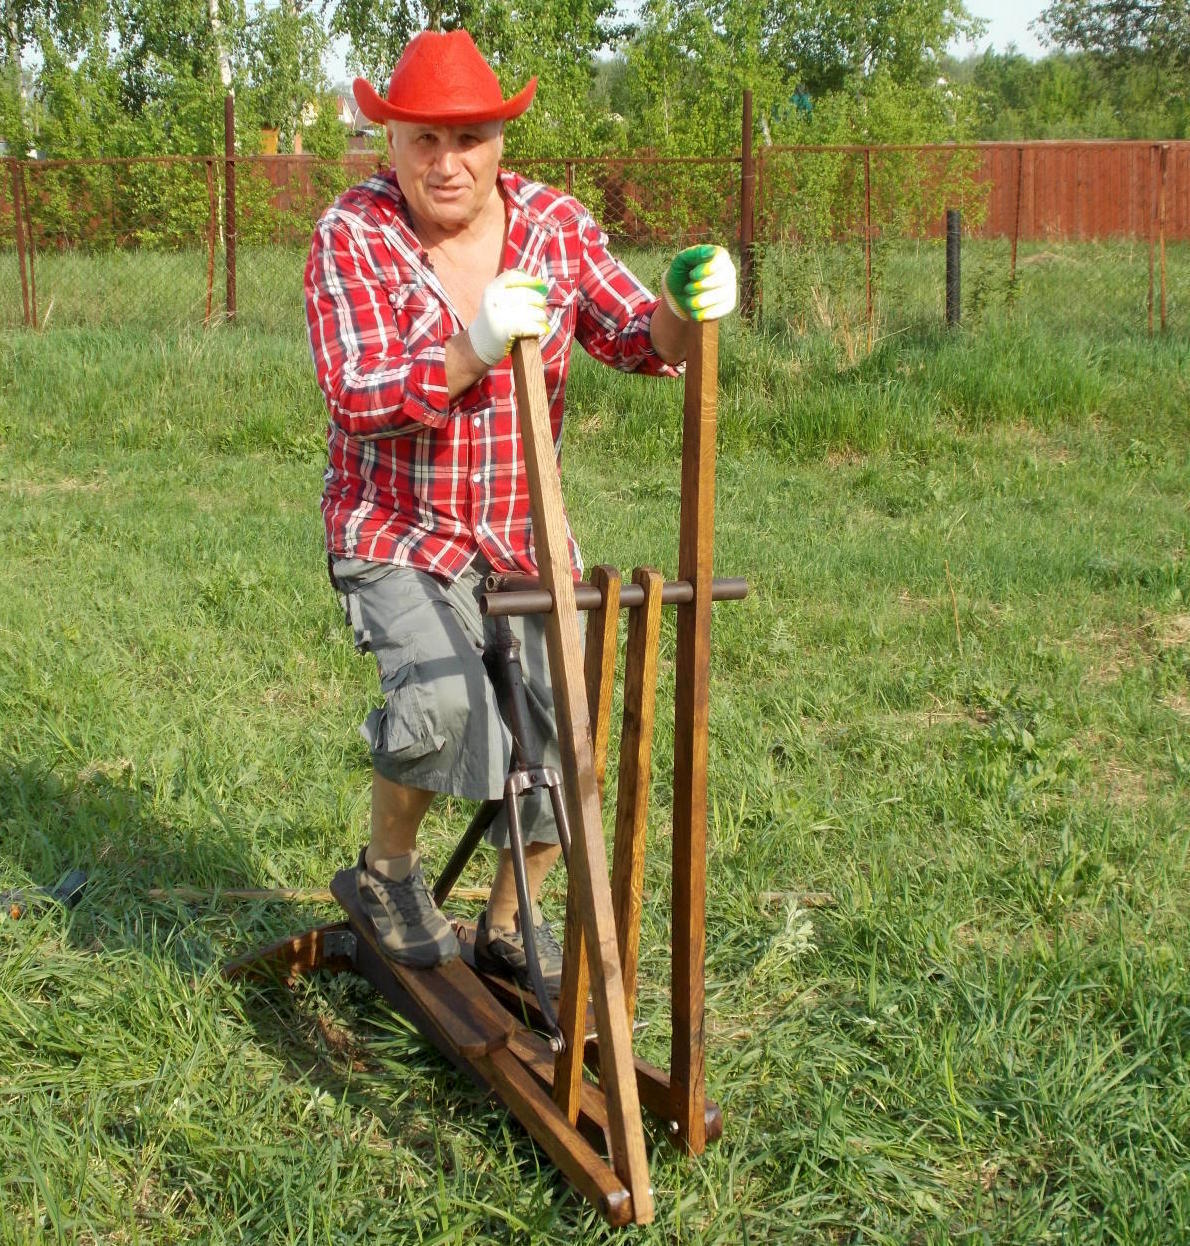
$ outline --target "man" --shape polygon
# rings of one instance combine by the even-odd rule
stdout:
[[[437,791],[476,800],[501,797],[511,741],[481,660],[487,637],[477,602],[488,570],[536,572],[509,354],[517,337],[540,337],[555,441],[560,441],[569,349],[575,337],[591,355],[617,368],[673,377],[685,355],[689,321],[726,315],[735,305],[735,270],[722,247],[692,247],[673,260],[665,279],[665,300],[657,300],[606,250],[606,237],[576,200],[500,169],[504,123],[530,107],[537,79],[508,100],[468,33],[420,33],[406,47],[383,98],[362,78],[353,87],[365,115],[385,124],[391,170],[345,192],[318,222],[306,271],[307,318],[317,378],[327,400],[329,461],[322,504],[331,568],[360,649],[375,653],[385,703],[361,727],[373,755],[370,840],[355,866],[360,898],[386,954],[403,965],[432,966],[458,954],[457,937],[427,890],[415,844],[418,826]],[[476,959],[484,968],[528,981],[503,814],[487,835],[501,851],[488,905],[477,926]],[[562,950],[536,906],[542,882],[560,852],[548,800],[528,797],[522,816],[537,946],[547,983],[557,988]],[[516,620],[532,722],[549,764],[559,764],[542,621]]]

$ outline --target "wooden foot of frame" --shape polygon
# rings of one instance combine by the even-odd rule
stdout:
[[[388,961],[371,938],[346,871],[336,876],[331,891],[349,914],[348,920],[327,924],[257,950],[226,965],[222,973],[228,980],[279,980],[290,982],[317,971],[358,973],[420,1032],[421,1036],[470,1080],[503,1102],[564,1175],[616,1227],[635,1221],[631,1196],[604,1157],[611,1151],[606,1100],[596,1084],[581,1079],[576,1122],[572,1124],[554,1104],[555,1058],[547,1040],[531,1026],[540,1023],[533,995],[504,980],[475,972],[472,959],[474,924],[458,922],[464,956],[436,970],[410,970]],[[673,1136],[678,1131],[670,1116],[671,1078],[663,1071],[636,1057],[633,1065],[640,1102]],[[588,1036],[583,1047],[585,1063],[597,1071],[599,1057],[593,1012],[587,1012]],[[709,1142],[719,1138],[723,1128],[722,1113],[715,1103],[706,1101],[705,1133]]]

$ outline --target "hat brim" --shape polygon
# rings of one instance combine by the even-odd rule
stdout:
[[[381,97],[369,81],[363,78],[353,80],[353,93],[360,110],[373,122],[382,123],[389,120],[444,125],[466,125],[498,120],[503,121],[513,119],[526,111],[534,98],[538,79],[534,75],[520,92],[506,100],[497,108],[477,109],[464,107],[453,109],[433,106],[429,101],[425,107],[407,108],[400,107]]]

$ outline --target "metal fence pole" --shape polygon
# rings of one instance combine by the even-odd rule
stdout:
[[[1018,249],[1020,233],[1023,177],[1023,147],[1017,146],[1016,187],[1010,265],[1010,286],[1015,285],[1017,269]]]
[[[951,326],[959,326],[961,318],[961,212],[956,209],[947,209],[946,217],[946,325]]]
[[[1169,144],[1162,144],[1160,149],[1159,166],[1158,237],[1160,268],[1160,326],[1163,333],[1166,329],[1167,323],[1166,241],[1166,197]]]
[[[224,107],[225,152],[225,233],[226,285],[226,318],[230,321],[235,318],[237,309],[236,296],[236,179],[235,156],[235,113],[234,96],[230,92],[225,96]]]
[[[739,246],[740,255],[741,315],[751,321],[755,313],[754,232],[755,226],[755,169],[753,139],[752,91],[746,88],[743,92]]]
[[[19,200],[23,218],[23,233],[27,260],[29,301],[28,324],[29,328],[36,328],[38,321],[35,258],[35,241],[32,228],[31,215],[25,172],[25,162],[18,162]]]
[[[215,160],[210,156],[205,163],[205,169],[208,198],[207,260],[204,326],[209,326],[212,317],[215,258],[218,220],[218,203],[216,185]]]
[[[870,355],[873,348],[874,321],[873,312],[872,261],[871,169],[871,147],[864,147],[865,213],[864,245],[865,249],[865,279],[867,348]]]
[[[10,165],[14,238],[18,257],[22,298],[23,318],[26,327],[32,327],[32,322],[26,251],[22,218],[21,193],[21,186],[17,160],[11,160]]]
[[[1158,196],[1155,167],[1159,148],[1154,144],[1149,153],[1150,209],[1148,215],[1148,278],[1147,301],[1147,328],[1151,337],[1154,329],[1155,281],[1155,237],[1158,212]]]

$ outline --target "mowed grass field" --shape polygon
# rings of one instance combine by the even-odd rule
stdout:
[[[716,570],[751,580],[749,600],[717,607],[713,643],[707,980],[708,1085],[724,1112],[725,1136],[697,1160],[680,1157],[648,1121],[657,1222],[616,1236],[566,1187],[512,1119],[448,1068],[356,978],[315,979],[292,990],[225,984],[218,969],[231,955],[335,916],[330,906],[229,901],[227,887],[319,887],[357,852],[367,824],[368,756],[355,728],[378,696],[372,660],[356,655],[325,577],[319,514],[323,411],[299,332],[67,328],[0,339],[0,889],[52,882],[71,866],[91,876],[77,910],[0,923],[0,1242],[923,1242],[1186,1242],[1190,1228],[1190,341],[1060,333],[1060,300],[1045,319],[1018,313],[956,334],[909,328],[856,355],[834,328],[804,338],[726,327],[722,344]],[[680,386],[615,375],[576,357],[563,485],[588,560],[676,569]],[[643,936],[642,1055],[666,1060],[673,619],[665,629]],[[441,864],[470,811],[455,801],[434,814],[423,840],[431,869]],[[149,898],[151,887],[213,892],[201,901]],[[485,859],[463,881],[485,882]]]

